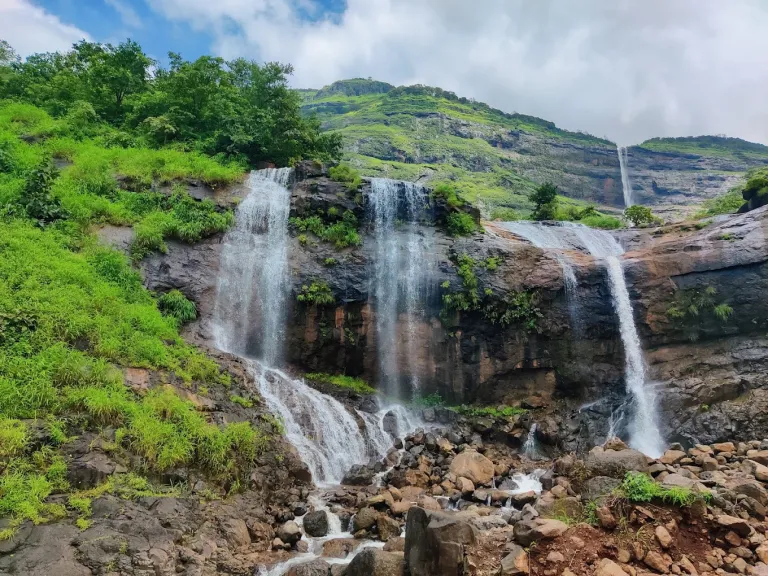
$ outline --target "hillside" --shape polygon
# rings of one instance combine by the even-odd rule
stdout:
[[[562,130],[546,120],[515,113],[507,113],[440,89],[424,86],[396,87],[371,79],[342,80],[317,91],[301,90],[304,114],[316,114],[326,130],[337,131],[343,135],[346,158],[367,176],[382,176],[422,182],[455,181],[467,197],[479,203],[489,214],[496,207],[530,208],[526,194],[537,184],[547,181],[556,183],[564,195],[574,199],[619,209],[623,207],[620,169],[615,143],[585,133]],[[678,139],[654,139],[628,149],[629,167],[634,196],[638,202],[655,206],[662,212],[690,212],[686,207],[721,194],[739,183],[748,168],[768,164],[768,147],[733,138],[701,137]]]

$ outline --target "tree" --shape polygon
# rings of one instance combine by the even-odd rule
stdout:
[[[553,184],[548,182],[539,186],[529,195],[529,199],[536,205],[532,215],[533,220],[552,220],[556,218],[558,200],[557,202],[558,187]]]
[[[654,222],[658,219],[653,214],[650,208],[638,205],[634,205],[625,209],[624,213],[624,217],[628,220],[635,226],[639,226],[643,224],[649,224]]]

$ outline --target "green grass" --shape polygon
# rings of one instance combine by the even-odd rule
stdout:
[[[524,408],[509,406],[483,407],[463,405],[452,409],[465,416],[472,417],[490,417],[496,419],[508,419],[528,412]]]
[[[230,398],[231,401],[245,408],[251,408],[254,404],[252,400],[236,395],[231,395]]]
[[[719,215],[735,213],[743,206],[745,202],[742,196],[742,190],[740,186],[732,189],[727,193],[718,197],[706,200],[702,205],[700,210],[695,214],[695,218],[699,219],[703,218],[707,218]]]
[[[768,159],[768,146],[735,138],[716,136],[701,136],[697,137],[655,138],[643,142],[640,147],[659,152],[666,152],[699,155],[735,159]]]
[[[363,244],[358,231],[359,224],[356,215],[348,209],[341,216],[332,207],[327,214],[316,214],[305,217],[291,217],[289,221],[294,230],[303,233],[311,233],[321,240],[333,244],[338,250],[351,246],[358,246]],[[306,234],[301,234],[305,240],[299,239],[302,245],[307,244]]]
[[[373,388],[362,379],[343,375],[333,375],[322,373],[309,373],[305,375],[305,379],[318,382],[330,384],[339,388],[350,390],[360,394],[366,395],[375,394],[376,390]]]
[[[197,309],[195,304],[189,300],[178,290],[172,290],[161,295],[158,299],[158,307],[164,316],[175,318],[179,326],[196,319],[197,317]]]
[[[356,190],[362,185],[362,179],[360,173],[349,165],[345,164],[340,164],[340,165],[329,168],[329,175],[331,179],[338,182],[342,182],[347,184],[349,189]]]
[[[644,503],[659,500],[680,507],[685,507],[689,506],[698,500],[708,501],[710,494],[699,493],[687,488],[674,486],[666,487],[656,482],[646,474],[635,472],[628,472],[621,485],[617,490],[617,494],[632,502]]]

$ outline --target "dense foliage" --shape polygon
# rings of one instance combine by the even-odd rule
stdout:
[[[37,54],[22,61],[5,45],[0,64],[0,97],[31,103],[42,108],[56,118],[69,118],[74,123],[102,122],[119,132],[114,136],[124,143],[140,143],[156,147],[172,144],[182,149],[193,149],[212,155],[218,154],[250,163],[269,161],[285,165],[302,158],[339,159],[341,148],[341,136],[321,132],[316,118],[301,116],[299,94],[289,89],[287,78],[292,72],[292,66],[275,63],[260,64],[242,59],[229,61],[209,56],[186,62],[179,54],[169,53],[170,65],[165,69],[148,57],[137,43],[128,40],[118,45],[92,43],[84,40],[74,45],[69,52]]]

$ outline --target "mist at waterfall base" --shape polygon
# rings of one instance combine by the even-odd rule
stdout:
[[[382,458],[392,448],[393,436],[401,437],[416,429],[420,422],[400,405],[382,406],[377,413],[350,410],[334,398],[316,391],[300,379],[295,379],[278,369],[283,362],[287,301],[290,291],[288,276],[288,221],[290,206],[290,192],[287,188],[293,170],[285,168],[252,172],[247,181],[249,193],[236,210],[236,225],[224,236],[216,303],[214,314],[214,338],[219,348],[249,359],[247,365],[269,410],[283,419],[286,436],[309,469],[316,484],[321,486],[339,484],[352,466]]]
[[[618,318],[621,338],[624,349],[625,361],[624,375],[626,387],[632,398],[633,412],[629,427],[629,440],[632,447],[652,457],[658,457],[664,452],[664,444],[657,419],[657,406],[654,383],[647,380],[645,362],[639,335],[635,323],[630,298],[620,258],[625,252],[616,239],[607,232],[572,223],[549,224],[526,222],[508,222],[501,224],[504,228],[539,247],[558,251],[557,258],[564,269],[566,292],[576,290],[578,284],[567,280],[568,273],[573,273],[573,268],[568,259],[567,251],[581,249],[604,262],[608,275],[612,304]],[[578,294],[574,293],[570,296],[571,301],[578,302]]]

